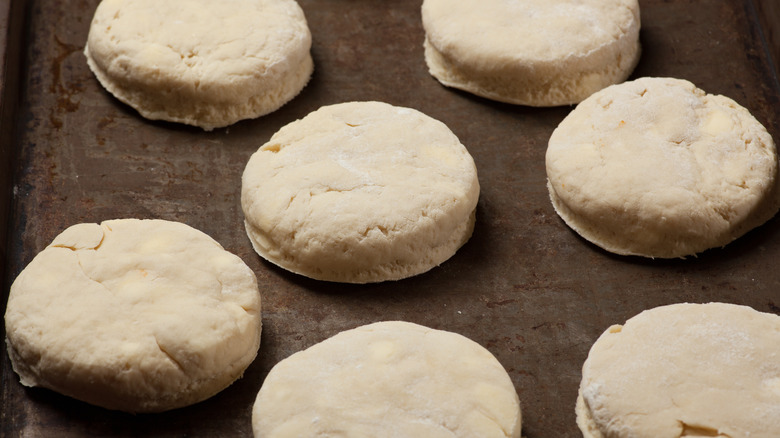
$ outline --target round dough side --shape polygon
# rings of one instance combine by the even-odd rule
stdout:
[[[271,438],[335,435],[386,438],[403,436],[438,437],[521,437],[521,411],[517,395],[510,377],[492,354],[478,344],[458,334],[437,330],[406,322],[391,321],[371,324],[342,332],[280,362],[271,370],[257,396],[252,415],[253,430],[256,437]]]
[[[226,251],[210,237],[184,224],[159,220],[119,219],[96,224],[79,224],[66,229],[46,248],[38,254],[13,282],[5,315],[6,342],[13,367],[24,385],[43,387],[104,408],[132,412],[158,412],[193,404],[212,396],[238,379],[258,354],[261,328],[261,303],[256,279],[252,271],[236,256]]]
[[[451,257],[469,238],[473,231],[479,188],[475,164],[467,150],[444,124],[414,110],[376,102],[350,102],[324,107],[282,128],[250,158],[242,178],[242,204],[248,236],[259,255],[284,269],[319,280],[362,283],[401,279],[428,271]]]
[[[758,312],[748,307],[721,303],[695,304],[684,303],[658,307],[643,312],[627,321],[623,326],[615,325],[606,330],[593,345],[582,369],[583,375],[576,408],[578,424],[585,438],[656,438],[688,436],[735,437],[744,436],[763,438],[775,437],[780,423],[780,358],[776,352],[780,337],[780,316]]]
[[[556,106],[578,103],[594,92],[627,79],[636,66],[641,55],[641,47],[639,42],[640,16],[637,0],[592,0],[582,1],[560,0],[534,0],[519,2],[507,2],[503,0],[467,0],[455,2],[444,0],[424,0],[422,7],[422,19],[426,34],[424,43],[425,59],[431,74],[444,85],[497,101],[532,106]]]
[[[307,83],[313,71],[313,61],[310,54],[311,36],[303,11],[294,0],[236,0],[217,2],[206,0],[103,0],[95,11],[84,52],[90,68],[107,91],[148,119],[172,121],[200,127],[208,131],[229,125],[241,120],[259,117],[274,111],[298,95]]]
[[[765,128],[745,109],[727,97],[707,94],[687,81],[669,78],[643,78],[604,89],[585,100],[564,119],[551,136],[546,155],[548,186],[553,206],[564,221],[584,238],[614,254],[669,258],[690,256],[711,248],[722,247],[773,217],[780,206],[777,172],[777,155],[775,143]]]

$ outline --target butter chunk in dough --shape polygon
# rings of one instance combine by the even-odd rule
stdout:
[[[98,406],[130,412],[158,412],[192,404],[216,394],[241,376],[258,352],[261,328],[261,302],[255,275],[243,262],[205,234],[181,223],[158,220],[121,219],[73,226],[65,230],[20,273],[11,287],[5,318],[8,351],[14,369],[24,385],[44,387]]]
[[[687,81],[669,78],[642,78],[604,89],[579,104],[557,127],[550,138],[546,155],[546,165],[550,197],[557,212],[568,225],[586,239],[607,250],[618,254],[665,258],[690,256],[711,248],[722,247],[773,217],[779,208],[776,145],[765,128],[745,109],[727,97],[707,94]]]
[[[401,279],[428,271],[451,257],[470,238],[474,225],[479,186],[474,161],[466,149],[445,125],[415,110],[377,102],[349,102],[324,107],[282,128],[250,158],[243,174],[242,201],[247,233],[256,251],[267,260],[290,271],[315,279],[341,282],[362,283]]]
[[[517,394],[506,371],[491,353],[476,343],[460,335],[405,322],[392,321],[370,324],[342,332],[278,363],[270,372],[259,391],[253,410],[252,420],[254,436],[260,438],[289,438],[327,436],[389,438],[398,437],[452,438],[456,437],[505,438],[519,438],[521,431],[521,411]]]
[[[84,52],[89,66],[101,84],[119,100],[131,106],[148,119],[172,121],[200,127],[206,130],[227,126],[240,120],[259,117],[276,110],[296,96],[308,82],[313,70],[313,62],[310,54],[311,36],[303,11],[294,0],[103,0],[95,11]]]
[[[731,438],[777,438],[780,428],[780,316],[758,312],[748,307],[721,303],[703,304],[674,304],[645,311],[630,319],[623,325],[612,326],[595,342],[582,369],[583,374],[576,408],[578,424],[585,438],[675,438],[687,436]]]
[[[431,74],[444,85],[460,89],[486,98],[509,103],[536,106],[553,106],[577,103],[602,88],[626,80],[637,64],[641,53],[639,40],[640,12],[637,0],[424,0],[422,7],[422,20],[425,31],[425,59]]]

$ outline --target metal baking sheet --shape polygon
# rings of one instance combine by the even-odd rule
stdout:
[[[572,108],[531,108],[497,103],[440,86],[428,73],[423,58],[420,0],[299,0],[312,29],[315,72],[310,83],[296,99],[273,114],[210,132],[168,123],[147,121],[104,91],[89,71],[82,52],[92,14],[99,0],[7,0],[0,2],[2,73],[0,216],[3,277],[3,309],[10,283],[23,267],[62,230],[73,223],[128,217],[178,220],[206,232],[246,262],[257,274],[262,293],[264,326],[259,357],[240,380],[216,396],[194,406],[156,415],[129,415],[93,407],[46,390],[21,387],[3,348],[0,354],[0,437],[160,436],[251,436],[250,416],[253,400],[270,368],[285,357],[346,329],[381,320],[404,320],[463,334],[489,349],[508,370],[523,406],[525,437],[579,437],[574,411],[581,366],[593,341],[611,324],[621,323],[642,310],[669,303],[720,301],[749,305],[760,311],[780,313],[780,224],[776,218],[728,246],[684,260],[651,260],[611,255],[578,238],[556,215],[547,196],[544,154],[550,133]],[[244,232],[239,199],[241,173],[250,155],[282,126],[326,104],[357,100],[377,100],[417,109],[447,124],[468,148],[476,162],[482,187],[474,236],[453,258],[426,274],[402,281],[359,286],[312,281],[281,270],[255,256]],[[771,54],[779,54],[780,13],[772,0],[641,0],[643,56],[633,76],[667,76],[688,79],[709,92],[727,95],[749,109],[778,140],[780,91]]]

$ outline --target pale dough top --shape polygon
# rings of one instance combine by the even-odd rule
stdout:
[[[5,320],[11,357],[24,385],[44,386],[103,407],[138,412],[166,410],[202,400],[227,386],[240,376],[256,355],[260,339],[260,297],[254,274],[238,257],[226,251],[210,237],[183,224],[165,221],[124,219],[72,226],[63,232],[26,267],[12,285]]]
[[[350,102],[324,107],[282,128],[250,158],[243,175],[242,203],[249,233],[258,252],[267,259],[294,272],[326,280],[363,282],[401,278],[428,270],[450,257],[470,237],[479,191],[475,164],[467,150],[444,124],[414,110],[377,102]]]
[[[621,38],[636,21],[636,0],[425,0],[422,10],[427,39],[440,51],[445,52],[453,59],[470,60],[475,63],[508,63],[528,60],[549,61],[584,56]]]
[[[400,437],[449,438],[455,437],[520,438],[521,414],[518,398],[509,376],[492,354],[478,344],[460,335],[404,322],[380,322],[348,330],[287,358],[273,368],[263,384],[253,409],[253,431],[257,438],[289,438],[325,436],[391,438]]]
[[[780,317],[733,304],[711,303],[707,304],[677,304],[648,310],[630,319],[623,326],[613,325],[594,344],[583,367],[583,377],[580,392],[592,417],[590,421],[591,431],[586,437],[643,438],[677,438],[681,436],[693,436],[770,438],[777,437],[780,425]]]
[[[270,0],[167,0],[102,0],[94,18],[105,36],[91,35],[88,46],[96,59],[116,68],[146,69],[173,76],[177,82],[200,82],[201,87],[211,87],[220,82],[240,82],[264,72],[287,57],[290,49],[299,47],[297,41],[309,34],[303,14],[293,1]],[[144,77],[149,72],[139,71],[139,77]]]
[[[764,127],[742,107],[727,97],[707,94],[687,81],[667,78],[643,78],[604,89],[582,102],[560,124],[550,138],[546,158],[547,172],[553,201],[564,220],[587,239],[613,252],[658,257],[681,257],[726,244],[745,232],[769,219],[777,210],[777,193],[776,189],[777,159],[774,141]]]

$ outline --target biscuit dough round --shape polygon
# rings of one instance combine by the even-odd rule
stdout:
[[[777,437],[780,429],[780,355],[777,350],[780,340],[780,316],[756,311],[749,307],[722,303],[686,304],[664,306],[645,311],[630,319],[623,326],[613,325],[595,342],[582,369],[583,376],[576,408],[578,424],[585,438],[675,438],[687,436],[731,438],[741,437],[762,438]]]
[[[240,120],[258,117],[274,111],[295,97],[307,83],[313,70],[313,62],[310,54],[311,36],[303,11],[294,0],[102,0],[95,12],[84,51],[89,66],[101,84],[119,100],[131,106],[148,119],[172,121],[201,127],[207,131],[232,124]]]
[[[24,385],[44,387],[98,406],[130,412],[157,412],[193,404],[216,394],[241,376],[258,352],[261,328],[261,302],[255,275],[238,257],[226,251],[207,235],[181,223],[158,220],[121,219],[72,226],[65,230],[20,273],[11,286],[5,317],[8,351],[14,369]]]
[[[242,201],[247,233],[256,251],[267,260],[290,271],[315,279],[341,282],[362,283],[401,279],[425,272],[450,258],[470,237],[474,226],[479,187],[474,161],[466,149],[445,125],[415,110],[377,102],[348,102],[324,107],[282,128],[250,158],[243,174]]]
[[[665,258],[683,257],[725,245],[771,218],[778,211],[777,158],[775,143],[765,128],[745,109],[727,97],[707,94],[687,81],[668,78],[643,78],[603,89],[584,101],[563,120],[551,135],[546,155],[546,164],[550,197],[557,212],[570,227],[592,243],[617,254]]]
[[[511,380],[502,366],[491,353],[476,343],[458,334],[429,328],[407,322],[392,321],[371,324],[342,332],[278,363],[271,371],[262,385],[253,408],[252,423],[255,437],[272,438],[331,436],[388,438],[397,437],[424,437],[428,438],[477,437],[485,438],[506,437],[519,438],[521,430],[521,411],[517,394]]]
[[[422,7],[422,20],[425,31],[425,59],[431,74],[444,85],[460,89],[486,98],[509,103],[536,106],[554,106],[577,103],[596,91],[626,79],[638,62],[641,50],[639,40],[640,16],[638,0],[424,0]]]

